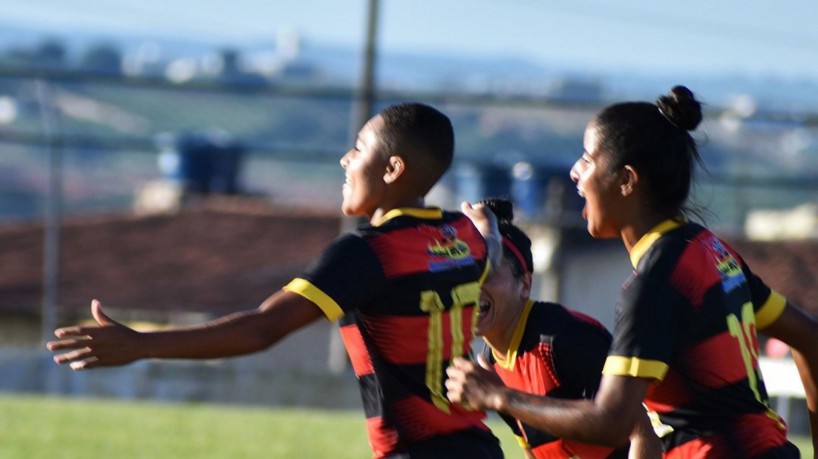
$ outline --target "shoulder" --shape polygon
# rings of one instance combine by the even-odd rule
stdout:
[[[685,252],[691,246],[691,242],[700,239],[704,236],[713,236],[707,229],[695,223],[686,223],[661,235],[639,261],[637,268],[637,275],[649,275],[657,277],[668,276],[673,271]]]
[[[353,264],[362,260],[371,258],[375,255],[371,245],[367,241],[367,237],[360,230],[354,230],[340,235],[327,247],[319,258],[313,262],[312,268],[324,265],[334,265],[340,263],[345,264]]]
[[[567,340],[580,339],[591,336],[609,339],[610,334],[601,322],[590,316],[557,303],[549,302],[536,302],[532,308],[526,328],[526,335],[538,336],[540,340],[554,341],[558,338]]]

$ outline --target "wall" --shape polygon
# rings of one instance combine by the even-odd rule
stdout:
[[[330,344],[338,329],[332,324],[320,321],[286,338],[272,349],[250,356],[227,359],[196,361],[185,360],[167,361],[145,360],[123,367],[76,372],[53,363],[51,353],[39,348],[7,347],[0,349],[0,391],[44,393],[66,396],[83,396],[137,399],[305,406],[358,409],[360,404],[357,382],[350,368],[346,368],[336,372],[329,370]]]

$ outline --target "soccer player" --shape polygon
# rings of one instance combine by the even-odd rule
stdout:
[[[696,163],[701,161],[691,133],[702,120],[701,106],[688,88],[679,85],[655,104],[638,102],[621,103],[606,107],[588,124],[584,137],[584,151],[570,173],[586,203],[583,213],[589,233],[596,238],[620,238],[628,251],[635,272],[624,284],[617,309],[613,343],[603,371],[599,392],[593,400],[564,400],[514,392],[493,382],[486,374],[463,360],[454,360],[447,383],[449,399],[508,414],[555,436],[618,446],[626,441],[645,403],[657,416],[667,458],[797,458],[800,452],[787,440],[785,423],[770,408],[758,361],[757,329],[790,345],[805,389],[814,445],[818,437],[818,321],[766,285],[733,249],[706,228],[687,219],[686,204]]]
[[[533,263],[530,238],[513,223],[513,204],[505,199],[489,199],[481,202],[496,215],[502,240],[502,259],[482,288],[476,333],[482,336],[486,344],[478,358],[481,364],[495,372],[506,386],[526,393],[566,399],[593,398],[598,389],[604,363],[611,344],[611,336],[601,323],[591,317],[552,302],[535,301],[529,297],[532,285]],[[527,458],[538,459],[553,459],[579,457],[584,459],[628,457],[628,447],[612,448],[562,439],[505,415],[501,415],[517,436]],[[660,458],[662,449],[645,413],[631,439],[631,458]]]
[[[501,458],[500,444],[483,423],[484,413],[449,403],[444,393],[445,369],[454,356],[468,355],[480,286],[490,268],[490,256],[499,256],[499,237],[493,215],[479,206],[462,205],[466,214],[425,207],[424,196],[449,167],[454,152],[454,135],[449,118],[437,110],[422,103],[390,105],[361,128],[354,146],[339,161],[345,172],[342,209],[347,216],[367,216],[369,223],[339,237],[305,273],[265,300],[258,308],[228,315],[201,325],[153,332],[138,332],[109,318],[96,300],[91,304],[96,326],[73,326],[55,330],[58,340],[47,343],[49,350],[61,352],[53,360],[77,370],[124,364],[146,358],[215,358],[240,355],[266,349],[291,332],[321,318],[340,322],[340,330],[360,386],[370,443],[375,458]],[[481,232],[495,235],[484,240]],[[469,216],[481,226],[478,231]]]

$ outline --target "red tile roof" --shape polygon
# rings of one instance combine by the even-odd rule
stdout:
[[[111,308],[162,311],[195,311],[218,313],[254,307],[298,274],[340,233],[340,214],[273,207],[264,200],[255,198],[212,198],[188,207],[175,215],[86,217],[68,219],[62,224],[59,293],[60,315],[85,314],[91,298],[97,298]],[[41,224],[16,224],[0,228],[0,311],[39,312],[42,299],[43,228]]]
[[[149,216],[120,215],[74,218],[65,221],[62,227],[59,304],[61,316],[86,316],[91,298],[99,298],[107,307],[126,310],[203,312],[217,314],[254,307],[297,275],[340,233],[342,220],[339,214],[319,210],[279,208],[260,198],[214,197],[186,207],[177,214]],[[42,300],[43,229],[40,223],[0,226],[0,312],[39,313]],[[818,241],[759,242],[735,239],[729,241],[756,272],[771,286],[818,315],[818,301],[814,300],[815,281],[818,277]]]
[[[815,295],[818,276],[818,240],[795,240],[767,242],[734,239],[728,241],[733,248],[738,251],[753,271],[763,279],[771,287],[818,316],[818,300]]]

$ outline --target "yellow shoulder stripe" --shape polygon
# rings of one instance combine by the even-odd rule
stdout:
[[[668,365],[662,361],[643,359],[632,357],[609,355],[606,360],[605,364],[602,371],[603,374],[648,378],[662,380],[668,371]]]
[[[758,330],[762,330],[773,324],[782,314],[786,305],[786,298],[774,290],[771,290],[770,296],[762,306],[755,314],[756,320],[756,325]]]
[[[321,290],[306,280],[301,278],[295,278],[290,283],[283,287],[283,290],[297,294],[307,299],[312,302],[322,310],[329,321],[333,321],[337,320],[345,314],[339,305],[334,300]]]

